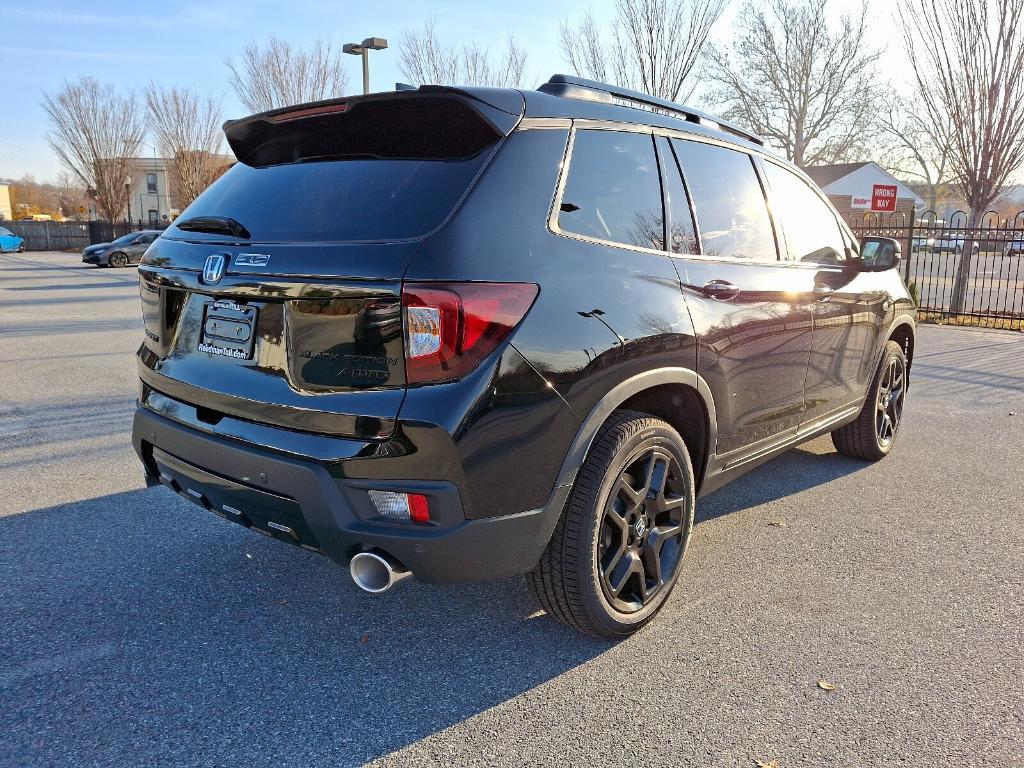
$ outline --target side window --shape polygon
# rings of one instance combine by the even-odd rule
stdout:
[[[652,137],[648,134],[598,130],[578,130],[575,135],[567,178],[558,213],[558,226],[562,231],[616,243],[661,250],[664,246],[664,222],[659,174]]]
[[[823,264],[837,264],[844,260],[844,250],[847,243],[833,211],[803,180],[788,170],[766,161],[764,167],[771,191],[772,207],[785,233],[789,260]]]
[[[774,235],[763,192],[750,157],[742,152],[692,141],[673,139],[672,144],[683,170],[696,215],[703,254],[709,256],[752,259],[762,261],[777,261],[777,254]]]
[[[666,137],[660,136],[655,139],[662,166],[664,183],[667,200],[667,209],[669,224],[669,250],[675,254],[697,254],[697,246],[689,200],[683,183],[678,163]]]

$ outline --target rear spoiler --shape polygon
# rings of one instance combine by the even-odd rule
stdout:
[[[524,114],[525,104],[522,94],[513,89],[422,86],[416,89],[388,92],[319,101],[281,108],[224,123],[223,129],[229,145],[239,161],[253,167],[345,156],[382,157],[408,157],[445,159],[472,155],[511,132]],[[438,149],[437,130],[448,137],[442,152]],[[414,140],[416,133],[424,138],[420,143]]]

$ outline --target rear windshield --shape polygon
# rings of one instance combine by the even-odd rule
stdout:
[[[254,242],[325,242],[393,240],[422,236],[438,226],[454,207],[474,178],[490,152],[484,151],[466,160],[356,159],[311,162],[255,168],[238,163],[208,189],[181,216],[180,221],[199,216],[231,217],[248,229]],[[180,236],[194,238],[194,232],[180,232]]]

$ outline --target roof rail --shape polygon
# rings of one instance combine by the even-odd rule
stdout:
[[[761,146],[765,144],[764,139],[727,120],[678,103],[652,96],[636,91],[588,79],[562,74],[555,74],[545,83],[540,86],[537,90],[552,95],[585,100],[596,101],[630,107],[681,118],[689,122],[718,129]]]

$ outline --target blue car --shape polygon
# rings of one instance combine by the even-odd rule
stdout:
[[[0,226],[0,253],[13,252],[22,252],[25,250],[24,239],[16,235],[4,227]]]

